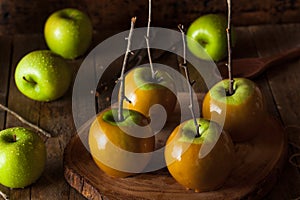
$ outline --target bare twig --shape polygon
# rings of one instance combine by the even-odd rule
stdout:
[[[14,116],[16,118],[24,124],[25,124],[32,128],[41,133],[47,137],[52,137],[50,133],[49,133],[37,126],[29,122],[23,118],[15,112],[11,110],[7,107],[0,103],[0,108]]]
[[[185,74],[186,77],[189,90],[189,97],[190,103],[189,108],[191,112],[194,123],[196,130],[196,136],[194,137],[200,137],[199,129],[200,125],[199,123],[198,125],[195,115],[194,110],[193,93],[192,86],[195,82],[196,81],[191,82],[187,66],[186,59],[186,52],[185,35],[183,29],[183,25],[178,25],[178,27],[182,35],[183,47],[183,62],[182,67],[184,68]]]
[[[9,200],[8,194],[7,196],[4,192],[0,191],[0,195],[3,199],[8,200]]]
[[[147,37],[149,38],[150,33],[150,29],[151,17],[151,0],[147,1],[149,2],[148,10],[149,8],[148,13],[148,18],[147,33]]]
[[[153,80],[157,77],[155,77],[157,72],[154,71],[154,69],[151,57],[150,47],[149,43],[150,31],[151,15],[151,0],[149,0],[149,4],[148,19],[147,34],[145,37],[146,42],[147,46],[147,50],[149,62],[150,67],[151,71],[152,78]]]
[[[126,38],[128,42],[127,44],[127,48],[125,54],[122,67],[121,74],[119,79],[120,83],[120,88],[119,93],[120,95],[118,113],[118,120],[121,121],[124,119],[123,112],[123,100],[127,100],[129,103],[130,101],[125,95],[125,77],[124,79],[125,68],[127,63],[128,55],[131,51],[130,52],[132,34],[134,27],[134,25],[136,21],[136,17],[132,17],[131,20],[131,25],[129,33],[128,38]]]
[[[232,95],[234,92],[233,86],[234,82],[232,75],[232,62],[231,54],[232,56],[231,39],[231,0],[227,0],[228,12],[228,22],[226,31],[227,33],[227,37],[228,55],[228,61],[227,65],[228,69],[229,84],[229,95]]]

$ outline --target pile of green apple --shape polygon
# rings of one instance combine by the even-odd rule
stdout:
[[[200,192],[215,190],[221,187],[232,172],[235,156],[234,143],[250,140],[258,134],[267,116],[263,97],[261,91],[253,81],[243,78],[234,78],[233,94],[228,94],[229,80],[223,80],[212,87],[205,96],[202,106],[202,118],[195,119],[200,126],[197,132],[194,126],[193,120],[187,120],[176,127],[167,139],[165,149],[165,160],[169,171],[175,180],[187,188]],[[151,77],[150,69],[146,67],[133,69],[127,73],[125,80],[125,93],[130,102],[125,104],[125,110],[131,114],[120,122],[112,115],[113,111],[111,108],[100,112],[90,129],[89,140],[91,154],[99,168],[109,175],[116,177],[127,177],[135,174],[122,171],[122,167],[117,170],[103,163],[102,159],[107,160],[117,158],[112,162],[116,162],[118,166],[127,166],[131,161],[123,157],[113,156],[112,151],[105,151],[105,147],[110,149],[109,141],[121,149],[133,152],[150,152],[154,150],[154,141],[152,136],[147,138],[140,139],[128,135],[124,129],[119,129],[118,124],[127,128],[131,127],[133,122],[128,119],[133,117],[136,124],[141,124],[149,119],[151,106],[158,104],[162,105],[167,112],[168,116],[172,115],[173,110],[176,103],[176,95],[168,88],[172,88],[174,80],[163,71],[159,71],[159,75],[163,77],[164,82],[159,82]],[[188,48],[193,54],[201,59],[211,59],[219,61],[225,58],[227,54],[226,26],[227,22],[224,16],[213,14],[205,15],[194,21],[188,29],[187,36],[200,43],[202,50],[188,41]],[[145,161],[139,167],[139,171],[145,166]],[[233,42],[235,37],[233,33]],[[220,124],[224,125],[223,129]],[[115,136],[118,132],[119,136]]]
[[[16,85],[20,92],[30,99],[38,101],[47,102],[56,100],[60,98],[66,93],[70,86],[72,81],[73,71],[67,59],[74,59],[86,53],[92,41],[92,26],[91,21],[86,14],[76,9],[67,8],[58,11],[49,16],[45,24],[44,35],[47,44],[50,50],[37,50],[30,52],[21,59],[17,65],[14,74]],[[38,135],[27,129],[20,127],[14,127],[0,131],[0,184],[12,188],[23,188],[35,182],[43,172],[46,161],[46,148],[44,143]]]
[[[92,41],[92,26],[91,21],[86,14],[76,9],[66,8],[55,12],[49,16],[45,24],[44,31],[44,38],[50,50],[37,50],[29,53],[20,60],[15,71],[15,79],[16,85],[20,92],[29,98],[38,101],[43,101],[47,102],[56,100],[63,96],[70,86],[72,78],[72,70],[67,61],[69,59],[74,59],[86,53]]]

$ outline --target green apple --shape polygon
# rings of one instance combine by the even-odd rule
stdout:
[[[253,138],[257,134],[258,134],[261,128],[264,124],[267,114],[263,97],[261,92],[257,85],[252,81],[248,79],[242,78],[235,78],[233,87],[234,93],[231,95],[228,94],[229,86],[229,80],[225,79],[213,86],[205,96],[203,102],[202,110],[204,118],[211,119],[213,118],[216,122],[220,123],[224,123],[224,128],[231,136],[233,140],[238,142],[247,140]],[[224,107],[227,107],[225,112]]]
[[[72,71],[69,65],[63,58],[56,54],[48,50],[38,50],[29,53],[22,58],[19,62],[16,68],[15,73],[15,82],[18,89],[26,96],[34,100],[41,101],[50,101],[55,100],[63,96],[68,89],[71,83],[72,77]]]
[[[0,131],[0,183],[5,186],[12,188],[23,188],[35,182],[41,175],[44,169],[46,161],[46,148],[44,143],[40,137],[35,133],[27,129],[20,127],[13,127]]]
[[[201,16],[192,22],[187,31],[187,46],[190,51],[196,56],[202,59],[209,60],[211,59],[215,61],[219,61],[223,59],[227,56],[227,36],[226,32],[227,26],[227,20],[224,15],[218,14],[209,14]],[[232,43],[235,44],[235,34],[232,27]]]
[[[193,119],[189,120],[182,123],[175,128],[167,140],[165,148],[165,158],[168,170],[177,182],[189,189],[193,189],[197,192],[203,192],[215,190],[221,187],[230,174],[233,168],[234,156],[234,147],[230,136],[215,122],[200,118],[196,118],[197,122],[200,126],[199,131],[200,136],[196,137],[196,130]]]
[[[155,145],[155,138],[150,127],[148,126],[149,120],[145,116],[138,112],[131,110],[124,109],[123,111],[124,120],[120,121],[116,120],[118,111],[110,108],[99,113],[90,127],[89,134],[89,142],[90,152],[97,166],[108,175],[115,177],[127,177],[142,172],[150,160],[152,151],[154,151]]]
[[[125,81],[125,96],[132,102],[124,102],[124,107],[130,109],[135,110],[141,113],[146,116],[150,116],[150,109],[152,106],[157,104],[162,106],[165,110],[168,116],[172,113],[175,107],[177,100],[176,94],[174,94],[175,90],[175,86],[174,81],[170,75],[160,67],[156,70],[157,72],[156,76],[153,80],[150,67],[146,66],[143,67],[137,67],[133,69],[126,74]]]
[[[76,9],[68,8],[57,11],[50,15],[45,24],[44,31],[44,36],[49,49],[65,58],[69,59],[73,59],[84,54],[88,49],[91,43],[92,39],[92,24],[90,18],[84,13]]]

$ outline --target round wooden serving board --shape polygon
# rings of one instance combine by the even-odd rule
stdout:
[[[272,187],[276,182],[286,159],[287,149],[287,138],[281,125],[278,121],[270,117],[265,123],[263,130],[259,133],[257,137],[250,141],[235,144],[236,157],[234,170],[221,189],[214,191],[201,193],[197,193],[191,190],[187,190],[173,179],[166,168],[153,172],[138,175],[126,178],[113,178],[108,176],[99,169],[95,164],[88,150],[86,141],[88,130],[83,131],[81,136],[76,135],[70,142],[65,150],[64,161],[64,174],[66,179],[70,185],[82,194],[89,199],[130,200],[162,200],[185,199],[194,200],[247,199],[258,199],[264,196]],[[169,134],[176,124],[171,123],[165,130]],[[160,143],[165,139],[160,138]]]

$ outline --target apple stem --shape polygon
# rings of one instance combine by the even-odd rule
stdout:
[[[36,83],[36,82],[28,80],[27,80],[25,76],[23,76],[23,80],[24,80],[29,83],[35,85]]]
[[[226,31],[227,35],[227,39],[228,55],[228,61],[227,65],[228,69],[229,87],[229,89],[228,94],[231,95],[234,93],[234,87],[233,89],[234,81],[234,80],[232,76],[232,56],[231,58],[232,53],[231,42],[232,44],[231,37],[231,0],[227,0],[228,10],[228,22]]]
[[[149,43],[150,33],[151,15],[151,0],[149,0],[149,6],[148,17],[147,34],[145,37],[147,48],[148,57],[149,61],[150,69],[151,69],[152,79],[155,80],[157,72],[154,69],[151,57],[150,47]]]
[[[127,62],[128,56],[131,51],[130,50],[132,34],[134,27],[134,25],[136,21],[136,17],[132,17],[131,20],[131,25],[128,37],[126,38],[127,42],[128,40],[127,47],[124,58],[122,67],[121,74],[119,79],[120,83],[120,88],[119,92],[120,96],[119,101],[118,115],[118,119],[119,121],[123,121],[124,120],[123,111],[123,100],[125,100],[129,102],[131,102],[125,95],[125,79],[124,77],[125,69]]]
[[[16,134],[13,134],[13,142],[16,142],[17,141]]]
[[[3,199],[8,200],[9,200],[8,194],[7,196],[4,192],[0,191],[0,195]]]
[[[5,111],[9,113],[15,117],[20,121],[26,125],[27,125],[37,131],[41,133],[47,137],[50,138],[52,137],[51,134],[42,129],[35,125],[29,122],[23,118],[15,112],[11,110],[7,107],[0,103],[0,108]]]
[[[191,82],[190,79],[189,72],[187,67],[186,56],[186,52],[185,35],[183,29],[184,28],[183,25],[178,25],[178,27],[182,35],[183,47],[183,62],[181,65],[184,69],[187,82],[189,90],[189,96],[190,104],[189,106],[196,130],[196,134],[195,136],[196,138],[201,136],[199,132],[199,130],[200,124],[198,124],[195,116],[194,110],[193,93],[192,87],[195,82],[196,81]]]

